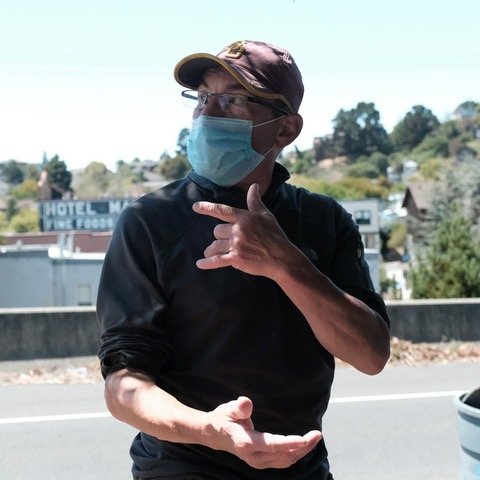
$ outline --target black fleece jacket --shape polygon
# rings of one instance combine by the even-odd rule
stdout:
[[[160,386],[189,407],[208,411],[243,394],[252,399],[254,408],[252,417],[256,430],[282,434],[303,434],[312,429],[321,429],[321,419],[327,407],[334,373],[334,359],[316,339],[304,317],[274,281],[264,277],[250,275],[230,267],[212,270],[199,270],[195,264],[213,239],[213,228],[220,220],[194,213],[191,204],[202,199],[246,209],[245,194],[238,189],[219,187],[193,172],[189,176],[135,201],[125,209],[117,223],[104,263],[98,295],[97,312],[101,333],[100,356],[103,376],[122,368],[145,372]],[[289,174],[277,163],[271,186],[262,199],[291,241],[326,275],[340,288],[363,301],[388,321],[384,303],[373,290],[363,252],[360,234],[350,215],[334,200],[285,183]],[[219,478],[260,479],[327,478],[329,468],[323,439],[314,451],[288,469],[255,470],[235,456],[196,445],[174,444],[140,433],[134,441],[131,451],[135,474],[142,478],[194,471],[218,472]]]

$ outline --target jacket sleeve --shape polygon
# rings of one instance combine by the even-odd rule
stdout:
[[[380,315],[386,322],[389,326],[389,320],[383,299],[376,293],[370,277],[369,268],[364,256],[364,247],[358,227],[354,222],[350,214],[335,202],[335,246],[333,260],[330,275],[331,280],[340,288],[347,293],[361,300]]]
[[[101,370],[104,377],[120,369],[124,368],[145,373],[154,379],[158,377],[171,349],[165,332],[162,328],[162,317],[167,307],[165,299],[158,281],[159,267],[152,237],[143,219],[141,203],[132,203],[123,211],[118,220],[103,264],[97,299],[97,315],[101,336],[101,345],[98,353],[101,363]]]

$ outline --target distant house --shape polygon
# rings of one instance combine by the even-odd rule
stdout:
[[[365,259],[369,267],[371,278],[376,291],[380,291],[380,267],[381,257],[380,250],[381,246],[380,235],[380,213],[379,215],[380,204],[379,200],[375,198],[370,199],[356,200],[340,200],[339,202],[351,215],[359,229],[365,249]]]
[[[430,181],[417,181],[408,185],[402,205],[407,211],[407,222],[406,220],[408,238],[407,239],[407,248],[412,257],[414,252],[413,244],[423,243],[425,232],[422,227],[427,218],[429,211],[432,207],[435,191],[438,190],[438,182]]]
[[[436,188],[438,188],[438,182],[430,181],[420,181],[416,182],[413,182],[407,187],[404,199],[401,206],[406,209],[408,214],[408,215],[422,221],[424,219],[429,208]]]

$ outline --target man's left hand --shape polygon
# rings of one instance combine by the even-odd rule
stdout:
[[[280,266],[296,249],[286,236],[273,215],[262,202],[259,192],[259,184],[251,184],[247,194],[247,209],[239,209],[226,205],[202,201],[194,204],[193,209],[196,213],[216,218],[226,223],[216,225],[213,232],[215,239],[204,251],[205,258],[197,260],[198,269],[213,269],[231,266],[244,272],[254,275],[262,275],[273,279]]]

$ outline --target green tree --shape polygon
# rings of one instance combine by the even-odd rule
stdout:
[[[392,151],[392,145],[389,136],[380,121],[380,114],[375,108],[374,103],[359,102],[357,107],[348,111],[341,109],[337,114],[333,121],[334,126],[333,139],[338,155],[347,155],[350,159],[354,160],[363,155],[369,156],[376,151],[388,154]]]
[[[396,149],[402,150],[403,149],[410,150],[418,145],[422,142],[426,135],[435,130],[440,124],[436,116],[428,109],[421,105],[417,105],[413,107],[398,124],[394,128],[391,134],[392,141]]]
[[[389,156],[377,151],[369,156],[363,155],[357,158],[354,164],[349,167],[347,171],[348,175],[355,177],[365,176],[371,178],[376,178],[382,175],[386,175],[389,164]]]
[[[5,182],[11,185],[16,185],[22,183],[24,179],[25,175],[23,170],[17,162],[13,160],[0,165],[0,178]]]
[[[181,178],[185,176],[188,172],[191,169],[186,157],[182,155],[176,155],[175,157],[166,159],[162,163],[159,168],[160,173],[167,179],[172,180]]]
[[[430,158],[423,162],[420,166],[419,170],[421,174],[424,179],[438,181],[441,177],[441,173],[445,166],[443,159],[435,158]]]
[[[77,180],[75,182],[75,189],[76,193],[79,198],[97,198],[105,196],[108,192],[108,189],[113,176],[112,172],[108,170],[104,163],[98,162],[90,162],[79,175]]]
[[[458,127],[461,132],[466,132],[470,131],[474,136],[477,128],[480,126],[480,103],[470,100],[468,100],[459,105],[455,110],[455,113],[457,117],[456,123]]]
[[[387,243],[387,247],[391,249],[397,249],[405,247],[407,236],[407,229],[405,221],[396,221],[392,226],[389,233],[389,237]]]
[[[10,220],[9,229],[14,232],[19,233],[31,232],[39,230],[39,219],[38,212],[30,209],[31,208],[26,208],[21,210]]]
[[[11,188],[10,188],[9,192],[14,198],[19,199],[38,199],[38,187],[37,182],[34,178],[30,178],[25,180],[20,184]]]
[[[476,297],[480,296],[480,244],[472,238],[472,223],[457,210],[452,210],[441,222],[432,243],[426,250],[424,255],[420,256],[417,266],[411,269],[412,289],[412,298],[453,298]]]
[[[314,141],[313,153],[314,159],[317,162],[328,158],[332,158],[336,156],[336,151],[333,136],[330,134],[324,136],[315,138]]]
[[[56,155],[46,162],[45,158],[41,168],[47,171],[49,181],[52,191],[52,198],[55,199],[61,198],[64,193],[70,190],[70,187],[72,179],[72,173],[68,170],[64,161],[60,159],[58,155]]]
[[[453,120],[449,120],[440,124],[440,126],[436,129],[435,133],[437,136],[444,137],[448,140],[450,140],[456,137],[461,133],[457,125],[457,122]]]
[[[159,173],[167,179],[178,179],[185,176],[191,168],[187,156],[187,145],[189,133],[190,133],[188,128],[183,128],[179,133],[177,141],[176,157],[173,157],[163,154],[160,160]]]
[[[367,161],[359,161],[348,167],[347,172],[348,176],[354,177],[356,178],[365,177],[373,179],[379,177],[379,172],[375,165]]]
[[[180,132],[178,136],[177,143],[177,147],[176,151],[177,155],[183,156],[187,157],[187,145],[189,133],[190,133],[188,128],[183,128]]]
[[[9,223],[7,219],[5,214],[2,212],[0,212],[0,232],[6,232],[8,229],[8,225]],[[2,240],[0,235],[0,244],[2,244]]]
[[[369,179],[364,177],[358,178],[346,177],[339,181],[333,183],[323,180],[300,174],[293,174],[290,181],[294,185],[305,188],[312,192],[330,196],[337,199],[353,199],[376,198],[386,198],[390,190],[379,182],[373,182]]]
[[[7,202],[5,216],[7,221],[10,221],[12,217],[16,215],[18,212],[17,202],[15,198],[11,197],[7,197]]]
[[[422,142],[414,148],[413,153],[422,155],[422,153],[425,160],[429,158],[440,157],[447,158],[449,155],[449,139],[438,131],[427,135],[426,135]]]
[[[441,181],[435,191],[431,206],[428,210],[428,214],[427,219],[431,230],[435,231],[435,226],[439,223],[453,211],[460,210],[463,216],[474,224],[480,221],[480,166],[479,162],[475,160],[471,160],[460,165],[456,165],[446,169]]]
[[[336,188],[340,188],[347,192],[345,199],[383,198],[387,198],[390,190],[379,182],[375,182],[368,178],[363,177],[357,178],[349,177],[345,177],[334,184]]]
[[[37,164],[29,164],[26,166],[25,173],[25,178],[26,180],[31,179],[35,179],[33,180],[38,181],[39,177],[39,165]]]

